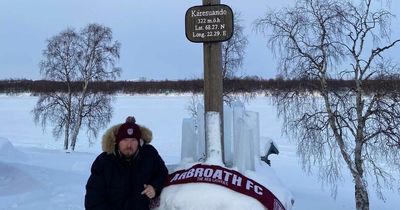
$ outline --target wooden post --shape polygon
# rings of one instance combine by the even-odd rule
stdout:
[[[223,101],[222,97],[223,89],[222,66],[222,57],[221,42],[206,42],[203,43],[204,65],[204,97],[205,111],[205,115],[210,111],[218,112],[220,117],[221,127],[220,125],[221,133],[221,143],[222,159],[224,162],[223,125]],[[203,0],[203,5],[209,5],[220,4],[220,0]],[[208,131],[206,128],[206,149],[210,141],[207,138]],[[206,154],[207,157],[210,154]],[[206,117],[203,119],[207,119]]]

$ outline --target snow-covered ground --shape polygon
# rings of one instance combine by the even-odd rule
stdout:
[[[42,128],[34,124],[31,112],[38,98],[29,95],[11,96],[0,95],[0,210],[31,210],[35,209],[52,210],[82,210],[86,183],[92,161],[101,151],[99,136],[93,145],[89,145],[83,132],[77,145],[76,152],[66,154],[62,149],[63,141],[54,141],[49,128],[43,133]],[[308,175],[301,169],[294,144],[289,142],[286,137],[281,136],[281,121],[276,118],[275,109],[271,106],[268,98],[258,97],[245,106],[247,110],[255,111],[260,113],[261,136],[272,138],[278,145],[281,153],[277,156],[271,155],[272,168],[281,181],[292,193],[295,199],[294,210],[322,209],[327,210],[347,210],[354,209],[353,186],[351,178],[348,174],[344,174],[344,181],[339,184],[336,200],[330,196],[330,190],[321,186],[316,175]],[[180,160],[181,136],[182,119],[190,115],[186,109],[189,103],[190,96],[125,96],[121,95],[116,97],[114,114],[111,125],[121,122],[128,115],[134,115],[138,123],[147,126],[153,131],[154,137],[152,144],[156,147],[167,164],[178,164]],[[387,199],[386,203],[378,199],[372,188],[370,194],[371,210],[395,210],[400,208],[400,196],[394,192],[386,193]]]

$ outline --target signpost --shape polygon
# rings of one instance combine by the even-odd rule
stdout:
[[[224,161],[223,132],[223,100],[222,96],[223,90],[222,65],[222,59],[221,42],[229,40],[233,34],[233,13],[230,7],[226,5],[220,4],[220,0],[203,0],[203,6],[195,6],[188,9],[185,16],[185,29],[186,37],[192,42],[199,43],[203,43],[204,65],[204,93],[205,115],[206,124],[205,128],[206,146],[206,159],[218,160],[217,162]],[[206,162],[204,165],[200,164],[195,165],[188,169],[180,170],[169,175],[165,183],[166,186],[180,184],[193,183],[197,182],[215,184],[226,187],[237,192],[253,197],[262,203],[267,209],[274,210],[286,210],[282,204],[271,191],[255,181],[233,170]],[[215,143],[209,140],[218,139],[214,137],[220,135],[218,132],[210,131],[212,125],[216,124],[218,117],[213,116],[220,116],[221,149],[219,153]],[[219,115],[214,115],[213,111],[219,113]],[[219,160],[218,154],[222,156]],[[214,122],[209,124],[207,121]],[[214,152],[211,148],[214,147]]]
[[[186,36],[190,41],[195,42],[222,42],[230,39],[233,34],[233,12],[229,6],[221,4],[216,5],[204,6],[195,6],[188,9],[185,16],[185,28]]]
[[[204,67],[204,94],[205,114],[211,111],[219,113],[221,118],[221,143],[222,161],[224,156],[223,141],[223,102],[222,95],[223,89],[222,66],[222,59],[221,42],[230,39],[233,34],[233,13],[230,7],[226,5],[220,4],[220,0],[203,0],[203,6],[195,6],[188,9],[185,16],[185,28],[186,36],[190,41],[198,43],[203,43]],[[207,128],[206,131],[206,148],[208,148],[209,142]],[[206,151],[206,156],[208,157],[208,151]]]

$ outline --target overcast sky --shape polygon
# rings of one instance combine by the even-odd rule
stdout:
[[[17,78],[40,79],[39,66],[38,64],[42,58],[42,53],[46,45],[46,40],[57,34],[68,27],[79,29],[91,23],[98,23],[111,28],[115,39],[121,43],[121,57],[118,65],[123,71],[119,79],[124,80],[143,78],[160,80],[165,79],[184,79],[199,78],[203,76],[203,63],[202,44],[189,42],[185,36],[184,17],[187,9],[193,6],[202,4],[201,0],[108,0],[0,0],[0,79]],[[277,73],[275,59],[266,46],[266,39],[262,34],[258,34],[253,31],[253,22],[264,15],[268,8],[275,8],[289,4],[294,0],[227,0],[220,2],[230,6],[233,10],[241,13],[241,18],[249,40],[243,70],[238,74],[245,75],[255,75],[267,78],[274,78]],[[392,12],[400,17],[400,1],[392,1]],[[399,21],[395,20],[392,25],[396,36],[400,37]],[[400,61],[400,49],[398,45],[393,54],[394,59]]]

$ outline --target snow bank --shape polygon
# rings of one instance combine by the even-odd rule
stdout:
[[[39,186],[40,186],[40,184],[28,174],[16,167],[12,164],[4,163],[0,161],[0,197],[2,196],[6,196],[18,194],[31,191]]]
[[[282,183],[281,179],[279,179],[274,170],[269,166],[266,163],[258,161],[258,164],[256,164],[256,171],[251,171],[249,170],[245,172],[245,175],[261,184],[272,192],[281,202],[285,207],[288,210],[292,209],[295,200],[294,199],[293,195],[287,186]]]
[[[192,184],[188,184],[174,185],[164,188],[161,196],[161,200],[159,210],[206,210],[265,210],[264,206],[256,200],[248,196],[246,196],[221,186],[204,183],[194,183]]]
[[[218,182],[212,183],[203,183],[209,181],[201,181],[204,175],[195,176],[183,171],[188,170],[192,171],[196,167],[198,163],[190,163],[190,158],[196,150],[193,146],[196,142],[192,142],[194,135],[190,134],[193,129],[184,123],[183,126],[182,162],[175,170],[175,174],[170,175],[175,177],[168,181],[173,185],[166,186],[161,194],[159,210],[221,210],[265,210],[266,208],[262,202],[267,202],[267,205],[273,205],[275,210],[275,199],[271,202],[263,198],[259,198],[252,194],[243,194],[235,188],[242,184],[231,185],[224,183],[229,187],[217,185]],[[230,170],[229,174],[235,174],[235,170],[239,174],[243,171],[243,175],[250,178],[268,189],[284,206],[286,210],[291,210],[293,203],[293,198],[291,193],[281,183],[270,167],[266,164],[261,163],[259,152],[255,153],[249,152],[261,147],[259,145],[259,136],[251,137],[255,133],[259,134],[259,130],[252,132],[244,125],[237,125],[235,130],[237,135],[243,135],[242,138],[237,138],[236,146],[235,159],[249,159],[248,168],[243,164],[234,164],[235,168],[226,168],[222,161],[220,121],[220,116],[218,112],[206,112],[206,129],[207,155],[206,160],[202,167],[195,169],[201,169],[205,165],[214,165],[221,166],[221,172],[224,168]],[[244,114],[244,106],[239,106],[240,109],[235,112],[248,117],[249,122],[256,121],[250,127],[259,127],[258,113],[250,113]],[[223,181],[222,178],[215,178],[221,181],[230,182],[226,175]],[[197,176],[197,181],[190,179]],[[262,191],[258,191],[259,195],[263,195]],[[195,120],[185,120],[190,123]],[[238,119],[244,123],[244,119]],[[243,127],[247,129],[238,129]],[[254,166],[258,164],[257,168]]]
[[[16,149],[8,139],[0,137],[0,196],[5,196],[18,194],[31,191],[33,189],[39,186],[39,183],[28,174],[23,171],[24,170],[19,169],[17,164],[13,163],[7,163],[9,162],[25,160],[27,156],[22,152]]]
[[[19,160],[24,160],[26,159],[26,155],[20,151],[16,149],[13,145],[8,139],[0,137],[0,160],[12,160],[10,161]]]
[[[163,189],[160,200],[160,205],[158,210],[176,210],[180,209],[199,210],[205,209],[232,210],[246,209],[255,210],[264,210],[265,208],[263,204],[255,198],[235,191],[229,188],[215,184],[199,182],[192,182],[190,183],[169,185]],[[257,167],[257,171],[247,171],[244,175],[262,185],[272,192],[280,201],[284,206],[286,210],[292,209],[293,201],[293,197],[290,191],[284,186],[283,186],[274,172],[268,165],[261,163]],[[187,163],[177,167],[177,171],[189,169],[198,163],[189,164]],[[203,163],[200,165],[209,165]],[[231,170],[229,168],[222,167]]]

